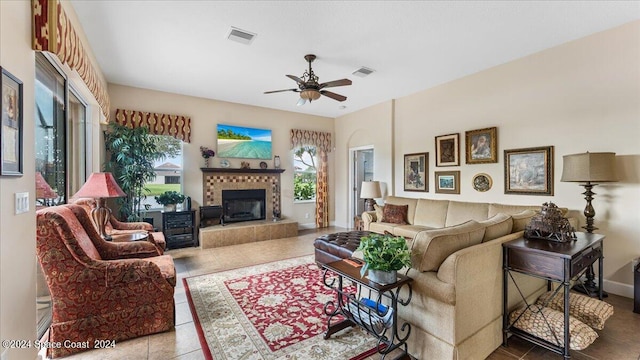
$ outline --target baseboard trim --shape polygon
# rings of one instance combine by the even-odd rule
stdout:
[[[625,297],[634,299],[634,290],[632,285],[627,284],[605,279],[604,282],[604,288],[603,288],[606,292]]]
[[[315,229],[316,228],[316,224],[314,223],[308,223],[304,224],[298,223],[298,228],[301,230],[311,229]]]

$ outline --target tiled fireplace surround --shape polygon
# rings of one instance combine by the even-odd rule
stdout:
[[[266,199],[265,203],[266,219],[262,221],[254,221],[229,224],[223,227],[218,225],[200,229],[200,243],[202,248],[207,248],[232,245],[249,242],[297,236],[297,222],[285,220],[273,222],[274,209],[280,213],[280,174],[285,170],[275,169],[234,169],[202,168],[203,174],[203,198],[204,206],[221,205],[223,190],[241,190],[262,189],[266,190]]]

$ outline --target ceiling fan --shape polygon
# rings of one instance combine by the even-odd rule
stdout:
[[[309,65],[309,67],[302,76],[301,78],[293,75],[285,75],[298,83],[298,88],[271,91],[263,92],[266,94],[289,91],[297,92],[301,94],[297,104],[298,106],[303,105],[308,101],[311,102],[318,99],[323,95],[341,102],[346,100],[347,97],[330,91],[324,90],[324,88],[351,85],[352,81],[348,79],[343,79],[331,81],[323,83],[318,83],[319,77],[314,74],[311,64],[316,58],[312,53],[304,56]]]

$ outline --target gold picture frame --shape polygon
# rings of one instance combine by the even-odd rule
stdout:
[[[429,166],[428,161],[429,152],[423,153],[404,154],[404,191],[411,191],[428,192],[428,179],[427,175]]]
[[[545,147],[526,148],[518,149],[504,150],[505,174],[505,194],[538,195],[554,195],[553,185],[554,151],[554,146],[547,146]]]
[[[437,136],[435,137],[436,159],[436,167],[456,166],[460,166],[459,145],[459,133],[454,133],[456,134],[452,134]]]
[[[435,192],[437,193],[456,194],[460,194],[460,171],[441,171],[439,172],[435,172]]]
[[[466,164],[498,163],[497,149],[498,145],[497,138],[497,127],[490,127],[492,128],[487,128],[468,131],[465,132],[465,144]]]

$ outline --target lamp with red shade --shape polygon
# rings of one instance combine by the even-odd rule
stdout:
[[[92,173],[86,182],[74,196],[74,198],[92,198],[96,199],[96,206],[91,212],[92,218],[97,227],[102,238],[106,240],[111,240],[111,236],[105,233],[105,228],[106,224],[109,220],[112,211],[105,204],[107,198],[124,197],[126,195],[119,186],[111,173]]]
[[[39,207],[51,206],[55,204],[51,201],[58,198],[58,194],[51,187],[44,178],[40,171],[35,173],[36,187],[36,199],[42,206]]]

